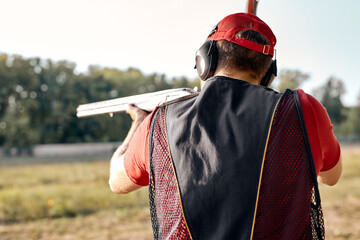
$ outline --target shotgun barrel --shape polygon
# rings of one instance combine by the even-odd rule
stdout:
[[[133,104],[138,107],[144,110],[151,112],[155,107],[164,103],[196,92],[196,91],[190,88],[179,88],[175,89],[171,89],[148,93],[125,97],[108,100],[97,102],[80,105],[77,108],[77,116],[79,118],[92,116],[106,114],[110,114],[111,117],[114,113],[126,111],[128,104]]]

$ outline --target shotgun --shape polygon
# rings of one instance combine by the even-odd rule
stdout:
[[[77,116],[78,118],[93,116],[97,115],[108,114],[112,117],[114,113],[122,112],[126,111],[128,104],[133,104],[138,107],[146,111],[151,112],[157,106],[169,101],[197,92],[198,91],[188,88],[179,88],[177,89],[172,89],[143,94],[132,96],[103,101],[92,103],[80,105],[77,108]],[[260,0],[248,0],[246,6],[245,12],[255,14],[256,16],[257,5]]]
[[[127,110],[128,104],[133,104],[138,107],[146,111],[151,112],[157,106],[172,100],[197,92],[195,89],[187,88],[179,88],[175,89],[171,89],[148,93],[125,97],[108,100],[97,102],[80,105],[76,108],[78,118],[93,116],[97,115],[108,114],[112,117],[114,113],[123,112]]]

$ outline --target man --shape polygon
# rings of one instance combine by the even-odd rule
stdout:
[[[272,59],[276,39],[270,28],[262,20],[251,14],[240,13],[227,16],[213,29],[206,42],[198,51],[196,63],[201,80],[201,92],[161,106],[148,115],[143,111],[130,105],[128,112],[134,121],[127,137],[111,158],[110,187],[116,193],[127,193],[149,184],[150,209],[155,239],[324,239],[324,230],[317,181],[333,186],[341,176],[340,147],[333,133],[331,124],[325,109],[314,98],[300,90],[278,93],[268,88],[276,71],[275,63]]]

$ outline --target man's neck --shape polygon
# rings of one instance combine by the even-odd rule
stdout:
[[[256,75],[251,72],[247,71],[220,71],[215,73],[215,76],[224,76],[236,79],[238,79],[246,81],[252,84],[258,85],[260,84],[260,80]]]
[[[259,85],[260,83],[260,79],[251,72],[247,71],[225,71],[221,70],[223,71],[218,71],[213,75],[216,76],[224,76],[236,79],[242,80],[248,82],[252,84]],[[206,81],[201,80],[200,87],[201,85],[201,90],[205,84]]]

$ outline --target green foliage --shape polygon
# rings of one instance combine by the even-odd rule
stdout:
[[[76,115],[76,107],[81,104],[161,90],[177,87],[192,87],[196,85],[195,80],[191,82],[185,78],[174,79],[171,81],[167,80],[165,75],[153,74],[145,75],[137,69],[131,68],[124,71],[112,68],[102,68],[98,66],[89,66],[88,73],[75,74],[75,64],[65,61],[56,62],[37,58],[24,59],[20,56],[10,56],[6,54],[0,54],[0,145],[7,149],[14,147],[30,148],[33,144],[52,143],[61,143],[107,141],[117,141],[123,139],[126,135],[132,120],[125,114],[118,114],[111,118],[107,116],[101,116],[78,119]]]
[[[357,106],[349,107],[344,106],[341,99],[345,92],[344,84],[340,78],[330,77],[323,86],[321,86],[313,91],[313,95],[321,102],[326,109],[334,126],[334,131],[337,136],[341,137],[345,140],[347,139],[352,141],[360,139],[360,118],[360,94],[359,94]],[[287,69],[280,72],[280,82],[277,88],[280,92],[284,92],[287,89],[296,89],[302,84],[309,79],[309,74],[303,73],[298,70],[291,70]]]
[[[339,124],[344,120],[347,118],[343,115],[343,109],[344,107],[341,100],[342,96],[345,92],[345,89],[344,84],[341,80],[334,77],[330,77],[323,86],[320,87],[314,91],[314,96],[318,99],[320,99],[320,101],[327,110],[328,113],[331,120],[334,124]]]
[[[200,80],[201,79],[194,79],[194,80],[190,82],[187,78],[183,77],[179,77],[181,78],[174,78],[172,79],[172,83],[174,88],[180,88],[185,87],[194,89],[195,88],[200,88],[199,84]]]
[[[282,70],[279,77],[280,78],[280,82],[278,86],[279,93],[280,92],[285,92],[286,89],[296,89],[302,84],[309,79],[310,75],[306,73],[304,73],[298,70],[294,70],[286,69],[287,70]]]
[[[111,141],[119,141],[125,137],[132,121],[125,113],[115,114],[113,118],[105,115],[78,119],[76,115],[76,106],[82,104],[173,88],[186,87],[190,88],[199,87],[199,79],[189,80],[185,77],[180,77],[168,79],[162,74],[153,74],[145,75],[139,70],[135,68],[130,68],[123,70],[112,68],[104,68],[97,66],[89,66],[87,73],[76,73],[75,64],[65,61],[56,62],[37,58],[26,59],[15,55],[0,54],[0,145],[6,149],[14,147],[20,148],[26,152],[31,152],[31,146],[35,144]],[[336,135],[359,135],[359,106],[352,108],[344,108],[341,99],[344,93],[344,85],[340,79],[332,77],[322,86],[313,93],[326,108],[335,127]],[[281,92],[288,88],[295,89],[308,80],[309,75],[298,70],[287,69],[280,72],[280,82],[277,89]]]
[[[359,140],[360,138],[360,123],[359,125],[360,119],[360,101],[356,106],[345,108],[343,110],[342,114],[345,118],[345,120],[335,127],[335,133],[340,136],[347,136],[348,140],[353,141]]]
[[[347,107],[344,106],[341,99],[345,92],[344,84],[342,80],[334,77],[330,77],[323,86],[321,86],[313,92],[314,96],[321,102],[326,109],[331,120],[334,126],[334,133],[344,141],[360,141],[360,101],[355,106]],[[359,100],[360,100],[360,93],[359,95]]]

